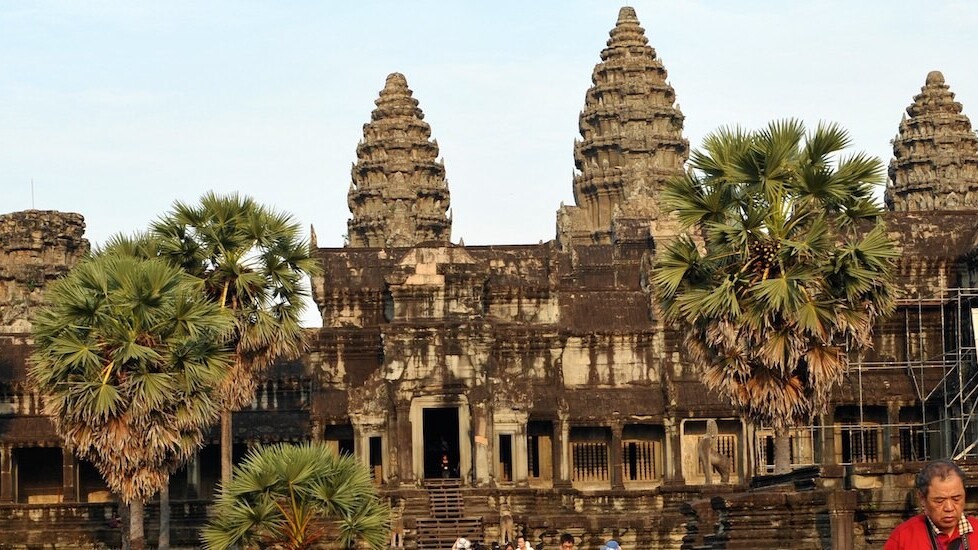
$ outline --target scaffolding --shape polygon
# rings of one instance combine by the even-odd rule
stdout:
[[[872,362],[856,360],[852,371],[858,390],[859,427],[866,428],[866,394],[881,389],[865,387],[864,381],[873,371],[890,370],[896,375],[905,373],[911,381],[919,409],[920,421],[879,426],[900,432],[901,456],[908,459],[927,459],[941,457],[965,458],[978,456],[978,422],[971,422],[978,403],[978,369],[976,365],[976,316],[978,312],[978,288],[946,288],[930,297],[917,296],[899,301],[896,315],[903,315],[903,335],[904,357]],[[905,443],[910,446],[909,452],[904,452]]]
[[[794,429],[792,436],[792,463],[796,466],[829,462],[842,464],[933,459],[947,457],[957,459],[978,458],[978,420],[974,414],[978,408],[978,354],[976,348],[978,320],[978,288],[949,288],[930,295],[901,299],[896,312],[887,321],[887,329],[877,328],[877,346],[874,361],[854,356],[847,380],[854,392],[854,401],[835,402],[834,406],[847,410],[848,414],[840,418],[834,415],[833,423]],[[773,470],[773,432],[760,429],[755,435],[756,473]],[[906,385],[908,380],[914,395],[894,400],[889,392],[891,383]],[[881,402],[896,402],[900,406],[900,414],[879,410]],[[822,456],[828,446],[813,443],[832,439],[834,457]]]

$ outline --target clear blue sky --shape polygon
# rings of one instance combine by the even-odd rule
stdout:
[[[388,72],[404,72],[440,145],[451,190],[454,219],[453,238],[471,244],[533,243],[554,238],[555,212],[561,202],[572,203],[572,146],[591,73],[622,3],[604,1],[385,2],[373,1],[315,2],[99,1],[21,2],[0,2],[0,213],[35,208],[80,212],[86,217],[89,237],[97,244],[114,232],[139,230],[177,199],[193,201],[205,191],[240,191],[294,214],[306,226],[315,224],[321,246],[340,246],[349,215],[346,198],[356,146]],[[978,121],[978,4],[967,0],[916,2],[884,1],[647,1],[632,2],[651,42],[664,62],[686,118],[686,135],[695,147],[709,130],[725,124],[761,125],[770,119],[793,116],[812,124],[822,119],[840,122],[852,132],[857,147],[888,160],[899,120],[931,69],[940,69],[972,119]]]

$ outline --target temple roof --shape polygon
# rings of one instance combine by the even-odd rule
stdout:
[[[927,76],[925,84],[914,98],[899,126],[899,133],[893,141],[894,156],[889,167],[890,180],[886,192],[886,202],[889,209],[900,211],[931,210],[954,210],[978,208],[978,140],[960,102],[955,101],[941,71],[932,71]]]
[[[439,149],[436,141],[431,139],[430,126],[422,120],[424,115],[407,84],[406,78],[401,73],[392,73],[387,78],[369,122],[363,128],[364,138],[357,147],[357,160],[352,169],[352,180],[348,194],[348,204],[353,217],[348,222],[348,239],[350,247],[404,247],[426,242],[449,243],[452,221],[447,214],[450,204],[448,186],[443,163],[438,160]]]
[[[617,22],[592,74],[593,86],[586,92],[585,105],[579,119],[581,139],[575,143],[574,156],[577,172],[574,177],[573,188],[576,207],[562,207],[558,220],[561,242],[571,239],[598,244],[610,242],[613,218],[620,207],[628,210],[627,203],[641,204],[640,210],[627,214],[645,218],[655,217],[659,214],[652,199],[666,180],[682,172],[682,167],[688,156],[688,141],[682,137],[683,116],[675,102],[675,91],[666,80],[667,72],[649,42],[633,8],[625,7],[620,10]]]

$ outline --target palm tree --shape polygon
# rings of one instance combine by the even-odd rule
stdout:
[[[305,443],[298,445],[281,444],[253,449],[236,469],[231,482],[221,487],[212,518],[201,533],[206,549],[221,550],[237,547],[244,549],[271,548],[298,550],[317,547],[322,544],[350,549],[358,542],[376,550],[386,547],[390,528],[390,509],[379,498],[365,466],[349,455],[340,456],[321,443]]]
[[[723,128],[705,138],[702,149],[691,156],[689,173],[669,183],[662,196],[667,208],[676,212],[687,232],[658,253],[653,274],[654,294],[665,319],[684,333],[688,358],[703,371],[704,384],[731,402],[749,421],[773,428],[776,436],[776,473],[790,470],[788,431],[793,426],[808,425],[826,408],[831,390],[847,372],[849,353],[870,347],[873,322],[895,309],[890,271],[897,252],[884,227],[881,208],[872,197],[873,186],[883,183],[884,169],[880,160],[860,153],[841,156],[850,143],[849,135],[836,124],[821,124],[809,135],[799,121],[776,121],[759,131]]]
[[[234,361],[220,391],[224,405],[221,413],[222,483],[229,483],[232,464],[232,411],[239,409],[253,400],[259,376],[277,359],[296,359],[306,346],[305,332],[299,322],[308,291],[303,279],[318,272],[318,264],[310,256],[309,244],[300,238],[299,226],[290,215],[270,210],[250,198],[234,194],[223,196],[208,192],[195,207],[177,201],[172,211],[151,225],[151,234],[160,241],[159,255],[205,281],[206,292],[213,301],[234,314],[235,326],[232,341],[235,348]]]
[[[231,358],[225,336],[233,327],[232,317],[203,296],[201,282],[160,260],[147,260],[119,254],[107,253],[85,259],[46,291],[47,306],[38,313],[33,324],[34,351],[28,379],[42,397],[46,409],[67,449],[96,465],[110,489],[130,505],[130,539],[133,550],[144,548],[143,504],[168,483],[169,476],[201,446],[204,432],[216,421],[221,405],[215,389],[222,381]]]

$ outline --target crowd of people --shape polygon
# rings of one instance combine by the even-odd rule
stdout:
[[[502,544],[494,542],[490,545],[485,545],[478,542],[472,542],[465,538],[458,538],[453,545],[451,550],[535,550],[529,541],[524,535],[518,535],[515,541],[508,541]],[[575,537],[569,533],[563,533],[559,539],[559,550],[577,550]],[[610,540],[600,546],[600,550],[621,550],[621,547],[617,541]]]
[[[978,550],[978,520],[967,515],[964,510],[966,496],[964,471],[951,460],[942,459],[929,462],[915,477],[915,491],[921,513],[912,517],[895,528],[884,546],[884,550]],[[470,542],[466,537],[457,539],[451,550],[535,550],[523,535],[519,535],[514,542],[494,543],[490,546]],[[577,549],[575,537],[569,533],[563,533],[559,540],[559,550],[573,550]],[[617,541],[609,540],[600,546],[600,550],[623,550]]]

